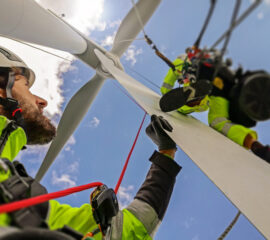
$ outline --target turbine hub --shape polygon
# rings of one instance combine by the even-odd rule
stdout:
[[[124,69],[120,61],[119,57],[109,52],[105,52],[105,55],[110,59],[114,66],[122,70],[123,72],[124,70]],[[107,78],[114,78],[103,65],[99,62],[98,67],[97,65],[96,71],[101,75]]]

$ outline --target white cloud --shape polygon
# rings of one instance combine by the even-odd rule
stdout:
[[[106,38],[105,39],[101,41],[101,46],[105,47],[108,46],[112,46],[113,44],[114,39],[116,34],[116,32],[115,32],[111,35],[106,36]]]
[[[160,51],[165,54],[168,48],[166,47],[168,46],[162,45],[161,46]]]
[[[270,0],[264,0],[265,4],[270,6]]]
[[[94,127],[94,128],[98,127],[99,123],[100,125],[100,121],[97,117],[93,117],[93,118],[88,125],[90,127]]]
[[[37,2],[45,8],[51,10],[57,14],[60,15],[64,14],[65,15],[64,19],[77,29],[88,35],[91,31],[96,30],[104,31],[106,27],[106,23],[102,20],[102,16],[104,9],[104,0],[95,1],[83,0],[56,0],[58,1],[52,0],[37,0]]]
[[[65,151],[69,151],[73,152],[71,147],[76,143],[76,140],[73,134],[69,139],[65,145]]]
[[[120,19],[109,23],[108,26],[110,28],[119,27],[121,23],[122,19],[121,21]]]
[[[124,187],[120,186],[118,192],[117,197],[118,195],[118,200],[120,209],[122,209],[126,207],[130,204],[133,199],[134,191],[134,186],[132,185],[127,186],[129,187]]]
[[[45,110],[51,116],[57,114],[61,114],[60,107],[64,100],[62,94],[61,88],[63,84],[63,79],[62,74],[68,71],[75,70],[70,61],[75,57],[73,57],[67,53],[46,48],[45,49],[70,60],[69,62],[56,57],[24,45],[5,38],[0,38],[1,45],[13,51],[25,61],[29,67],[33,69],[36,75],[36,82],[32,88],[32,92],[44,98],[48,101],[48,105]],[[77,1],[69,0],[37,0],[37,2],[47,9],[51,9],[56,13],[60,15],[64,13],[65,15],[65,20],[85,34],[89,34],[92,30],[103,30],[107,27],[105,23],[102,19],[102,16],[104,8],[104,0],[95,1],[83,0],[75,0]]]
[[[76,186],[76,182],[72,176],[67,174],[61,174],[59,177],[56,172],[57,171],[53,171],[52,174],[52,184],[58,186],[60,186],[64,188],[72,187]]]
[[[137,62],[136,56],[140,55],[143,52],[141,48],[139,49],[135,49],[137,48],[133,45],[131,45],[124,54],[125,60],[130,61],[132,66]]]
[[[259,12],[257,15],[257,18],[260,19],[260,20],[264,18],[264,13],[263,12]]]
[[[36,164],[40,164],[44,158],[45,155],[49,146],[49,144],[45,144],[47,145],[40,145],[36,146],[28,145],[26,150],[20,151],[16,158],[16,159],[25,164],[25,163]],[[36,172],[39,169],[35,169]]]
[[[76,84],[82,82],[82,79],[78,78],[76,78],[71,81]]]
[[[199,235],[195,235],[192,239],[193,240],[199,240]]]
[[[184,226],[187,230],[188,229],[191,227],[195,220],[193,217],[192,217],[188,218],[188,219],[184,221]]]
[[[70,173],[74,173],[78,172],[79,168],[79,162],[77,161],[72,162],[74,163],[69,164],[68,168],[68,172]]]
[[[28,145],[26,149],[27,150],[20,151],[19,155],[20,154],[24,153],[31,154],[40,154],[38,155],[45,153],[47,150],[49,146],[49,144],[45,144],[47,145]]]
[[[48,105],[45,110],[48,114],[52,116],[56,114],[60,114],[60,107],[64,100],[61,94],[61,87],[63,83],[62,73],[68,71],[71,66],[71,62],[65,61],[56,57],[43,52],[37,50],[30,47],[2,37],[0,37],[1,45],[11,50],[21,57],[26,63],[35,73],[36,77],[36,81],[31,89],[32,92],[44,98],[48,101]],[[50,49],[48,50],[71,60],[74,58],[70,54]]]

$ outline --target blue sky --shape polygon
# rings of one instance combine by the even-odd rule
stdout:
[[[68,144],[60,154],[44,178],[42,182],[50,192],[62,189],[66,187],[97,181],[101,181],[114,188],[143,117],[144,112],[120,91],[115,80],[108,79],[101,90],[94,103]],[[178,177],[169,207],[166,215],[155,239],[173,239],[202,240],[217,239],[237,213],[237,209],[232,204],[179,148],[175,160],[184,167]],[[165,55],[172,60],[194,42],[201,27],[209,6],[209,0],[168,0],[163,1],[145,28],[146,32]],[[246,21],[239,26],[233,34],[228,49],[227,56],[232,58],[235,66],[241,65],[246,69],[265,69],[269,71],[270,63],[268,53],[268,48],[270,40],[269,28],[270,14],[270,1],[265,1]],[[132,71],[137,71],[158,85],[161,85],[168,68],[154,53],[144,41],[135,40],[129,52],[121,59],[126,70],[129,74],[155,91],[160,91]],[[124,179],[120,193],[120,201],[122,206],[130,202],[143,181],[150,165],[148,159],[156,147],[152,143],[143,131],[149,122],[149,117],[147,117],[133,154]],[[110,36],[116,31],[119,23],[131,7],[131,1],[121,0],[110,1],[103,0],[103,11],[99,19],[100,23],[106,24],[106,28],[100,26],[92,29],[88,33],[93,40],[109,49]],[[62,111],[73,94],[94,75],[95,71],[79,61],[73,61],[71,66],[60,72],[61,77],[60,91],[56,91],[53,95],[59,94],[62,101],[61,109]],[[228,26],[235,1],[218,1],[215,13],[204,38],[201,46],[211,45]],[[245,217],[242,216],[226,239],[232,239],[259,240],[264,238]],[[32,148],[20,155],[30,173],[35,174],[45,153],[45,148]],[[59,200],[60,202],[78,206],[89,201],[90,191],[85,191]],[[259,123],[256,128],[261,142],[266,144],[270,142],[269,132],[270,121]],[[207,112],[193,115],[207,124]],[[246,0],[241,6],[242,12],[251,2]],[[59,121],[59,114],[52,114],[55,122]],[[47,71],[51,70],[48,65]],[[138,38],[142,37],[141,32]]]

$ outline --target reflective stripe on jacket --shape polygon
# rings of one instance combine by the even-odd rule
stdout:
[[[226,99],[222,97],[210,96],[210,106],[208,116],[208,121],[210,126],[221,133],[229,138],[233,141],[242,146],[244,145],[244,141],[247,135],[249,134],[255,139],[257,139],[257,134],[255,131],[245,127],[244,126],[232,123],[229,119],[229,101]]]
[[[181,168],[174,160],[155,151],[150,160],[152,164],[145,181],[136,196],[134,201],[125,209],[119,212],[117,216],[113,218],[112,226],[105,239],[118,240],[133,240],[137,239],[147,240],[151,240],[164,215],[168,205],[175,181],[176,176],[179,172]],[[61,204],[55,200],[51,200],[49,210],[46,221],[52,230],[60,228],[66,225],[84,234],[94,230],[97,226],[93,217],[90,204],[85,204],[78,208],[65,204]],[[26,136],[24,130],[19,127],[11,133],[3,150],[2,156],[12,161],[26,143]],[[6,214],[0,214],[0,227],[11,225],[11,218]],[[9,121],[4,117],[0,115],[0,133],[4,129]],[[5,180],[10,176],[10,172],[6,173],[0,168],[0,182]],[[101,240],[102,238],[100,233],[94,236],[94,239]]]
[[[174,72],[171,67],[164,79],[163,84],[161,88],[161,92],[163,95],[173,89],[175,83],[181,75],[182,70],[184,61],[181,59],[177,58],[177,59],[173,61],[173,63],[176,67],[176,69]]]
[[[215,96],[210,96],[210,103],[208,102],[209,107],[208,120],[210,126],[241,146],[243,146],[245,138],[249,134],[255,139],[257,139],[257,134],[255,131],[238,124],[235,124],[230,121],[229,114],[229,101],[223,97]],[[164,80],[163,84],[161,88],[161,93],[164,94],[168,92],[173,88],[175,83],[179,76],[170,68]],[[201,111],[200,106],[196,107],[190,107],[185,105],[178,109],[179,113],[188,114],[194,112]],[[178,71],[182,71],[182,64],[184,61],[180,59],[176,59],[173,63],[180,66]],[[207,104],[204,109],[202,110],[207,110]]]
[[[71,206],[67,204],[60,204],[57,200],[52,200],[48,203],[50,203],[49,212],[46,220],[51,230],[59,229],[66,225],[78,231],[83,234],[85,234],[93,230],[98,227],[93,217],[92,213],[92,209],[90,204],[84,204],[79,208]],[[14,159],[22,148],[27,143],[27,139],[24,130],[19,127],[11,133],[6,143],[2,153],[1,157],[9,159],[11,161],[15,160]],[[122,238],[125,239],[148,239],[141,236],[145,236],[146,231],[141,231],[144,229],[144,225],[133,215],[127,210],[123,211],[125,217],[124,226],[119,226],[113,231],[122,233],[123,229],[123,236],[127,235],[130,229],[137,232],[138,238]],[[0,227],[7,226],[11,225],[11,217],[7,214],[0,214]],[[0,134],[7,125],[10,121],[5,117],[0,115]],[[10,171],[6,172],[0,168],[0,182],[6,181],[10,175]],[[101,232],[95,235],[94,239],[98,240],[102,240]],[[145,213],[149,215],[149,212]]]

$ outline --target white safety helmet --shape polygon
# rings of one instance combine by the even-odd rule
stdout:
[[[176,58],[183,60],[183,61],[187,58],[187,54],[183,53],[185,54],[181,54]]]
[[[25,70],[23,74],[24,76],[28,78],[29,83],[29,87],[31,87],[33,84],[35,80],[35,75],[32,69],[31,69],[26,65],[22,59],[15,54],[9,50],[1,46],[0,47],[0,68],[3,67],[11,68],[14,67],[21,68]]]

